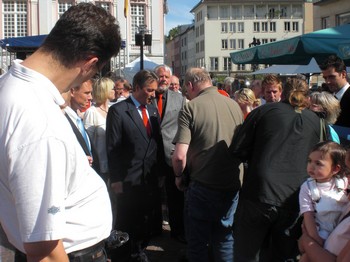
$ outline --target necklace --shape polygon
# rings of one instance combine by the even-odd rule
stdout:
[[[99,108],[106,113],[108,113],[107,110],[103,109],[100,105]]]

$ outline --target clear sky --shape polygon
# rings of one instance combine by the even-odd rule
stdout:
[[[179,25],[188,24],[192,23],[192,21],[194,18],[193,14],[190,13],[190,11],[196,4],[200,2],[200,0],[168,0],[168,7],[169,11],[168,13],[165,17],[166,23],[166,27],[165,34],[168,35],[169,30]]]

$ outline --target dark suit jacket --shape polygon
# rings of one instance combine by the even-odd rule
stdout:
[[[124,191],[129,186],[152,184],[154,185],[158,183],[158,174],[157,161],[161,155],[161,139],[159,121],[159,115],[156,108],[152,105],[147,106],[150,121],[152,128],[152,136],[149,138],[140,115],[131,98],[130,97],[123,101],[113,105],[109,110],[107,116],[106,137],[108,162],[111,182],[123,182]]]
[[[346,127],[350,127],[350,86],[344,94],[340,101],[341,112],[335,124],[336,125]]]
[[[66,118],[67,118],[78,141],[84,151],[84,152],[86,155],[87,156],[91,156],[93,159],[92,167],[99,175],[100,173],[100,169],[98,155],[96,150],[92,144],[90,142],[91,150],[91,155],[88,148],[82,135],[77,127],[70,117],[69,118],[68,114],[65,114]],[[103,178],[104,180],[106,179],[104,178]],[[90,140],[91,142],[91,137]]]

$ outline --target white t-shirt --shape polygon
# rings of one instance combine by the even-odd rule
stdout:
[[[345,190],[339,190],[336,186],[334,177],[330,182],[316,183],[317,188],[321,197],[317,203],[312,200],[311,190],[308,185],[307,181],[303,183],[301,187],[299,196],[300,208],[300,213],[302,214],[309,211],[315,211],[315,219],[318,226],[318,231],[321,238],[327,239],[329,235],[334,229],[338,224],[345,213],[349,210],[349,206],[350,202],[347,197]],[[347,183],[346,177],[342,179],[344,179]]]
[[[57,89],[46,77],[21,65],[20,60],[16,60],[8,73],[2,76],[0,82],[0,220],[9,240],[16,247],[24,253],[23,242],[32,242],[62,239],[66,252],[68,253],[94,245],[109,235],[112,223],[111,205],[105,184],[90,166],[67,120],[59,107],[65,102]]]

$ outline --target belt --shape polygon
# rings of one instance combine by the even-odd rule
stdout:
[[[104,255],[105,253],[104,246],[105,248],[105,240],[102,240],[102,241],[90,247],[80,250],[69,253],[68,255],[70,262],[78,262],[89,261],[93,261],[98,258]]]

